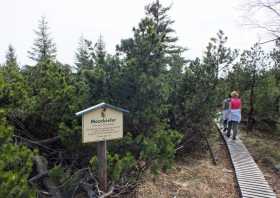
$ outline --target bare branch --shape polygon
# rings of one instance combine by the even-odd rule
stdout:
[[[59,136],[55,136],[55,137],[42,140],[38,141],[36,141],[37,143],[42,144],[48,144],[53,143],[59,140]]]
[[[270,10],[274,13],[279,17],[280,17],[280,13],[274,8],[271,6],[263,4],[262,6]]]
[[[21,139],[26,144],[29,146],[33,144],[34,145],[41,147],[45,149],[53,152],[57,152],[57,151],[49,147],[35,141],[16,135],[13,135],[13,137]]]
[[[280,1],[278,0],[272,0],[274,1],[268,0],[252,0],[254,1],[247,0],[245,5],[244,3],[243,7],[246,9],[244,10],[245,16],[244,20],[248,22],[248,24],[243,24],[249,26],[250,26],[254,28],[266,30],[264,31],[271,33],[273,37],[277,37],[277,39],[280,35],[280,22],[279,24],[280,18]],[[258,15],[254,16],[252,16],[259,13],[263,14],[263,11],[266,16],[258,19],[262,20],[262,22],[258,20],[256,20]],[[267,14],[271,14],[270,16]]]
[[[104,198],[108,197],[113,194],[114,190],[114,188],[112,185],[107,193],[106,193],[101,196],[100,197],[100,198]]]
[[[183,145],[179,146],[179,147],[175,149],[175,153],[176,152],[179,150],[183,149],[185,147]]]
[[[91,197],[95,197],[96,193],[92,190],[92,185],[91,185],[87,183],[83,183],[85,182],[81,183],[81,187],[87,192],[88,197],[93,198]]]
[[[39,179],[43,177],[48,175],[48,171],[47,171],[40,173],[37,175],[33,177],[28,180],[31,184],[34,184],[34,181]]]
[[[262,44],[270,43],[268,42],[273,42],[279,39],[279,37],[274,39],[273,39],[259,43],[259,44],[263,45]]]

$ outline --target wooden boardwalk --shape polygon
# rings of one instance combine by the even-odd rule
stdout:
[[[226,144],[230,155],[231,161],[235,171],[235,174],[240,192],[242,198],[276,198],[276,194],[273,191],[264,177],[264,176],[245,146],[242,142],[237,136],[237,140],[232,140],[232,136],[230,139],[223,133],[219,124],[217,124],[220,132]]]

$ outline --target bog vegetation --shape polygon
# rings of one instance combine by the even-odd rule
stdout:
[[[82,37],[76,52],[76,65],[67,65],[56,59],[56,47],[45,18],[40,19],[33,46],[27,54],[34,61],[34,65],[18,65],[15,50],[12,46],[8,47],[5,63],[1,64],[0,71],[0,193],[1,197],[36,197],[36,195],[52,195],[58,197],[74,197],[78,194],[92,197],[100,195],[96,179],[96,149],[95,144],[82,145],[81,140],[81,121],[74,114],[82,109],[103,102],[122,107],[131,111],[125,117],[124,139],[111,141],[108,146],[108,163],[110,186],[114,186],[114,193],[121,193],[130,189],[144,170],[149,169],[156,173],[160,170],[166,170],[172,166],[177,151],[189,152],[207,149],[207,137],[217,111],[221,105],[221,101],[233,90],[239,90],[243,103],[243,121],[248,127],[248,131],[253,133],[254,129],[260,129],[264,132],[280,136],[280,46],[278,41],[271,52],[264,52],[261,45],[257,44],[245,51],[230,48],[226,45],[228,39],[222,31],[218,31],[215,37],[210,39],[202,59],[189,60],[184,57],[186,48],[178,45],[175,30],[171,28],[174,22],[168,15],[169,7],[164,7],[157,1],[145,7],[145,15],[136,27],[132,28],[133,37],[120,40],[113,55],[106,52],[105,42],[101,36],[95,42]],[[182,145],[183,149],[175,150]]]

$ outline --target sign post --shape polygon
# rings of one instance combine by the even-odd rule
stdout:
[[[100,141],[102,142],[97,142],[97,151],[98,167],[98,178],[100,183],[100,187],[102,191],[107,192],[107,148],[106,141]]]
[[[128,113],[128,111],[124,109],[120,108],[104,103],[100,103],[100,104],[93,106],[76,113],[77,117],[78,116],[82,115],[82,142],[85,143],[93,142],[97,142],[97,150],[98,178],[100,185],[100,187],[103,192],[107,192],[107,140],[119,139],[123,137],[123,112]]]

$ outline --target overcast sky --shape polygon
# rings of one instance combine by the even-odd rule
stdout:
[[[20,65],[32,63],[28,57],[27,52],[32,46],[33,41],[35,37],[34,30],[38,25],[38,21],[41,16],[45,16],[49,24],[51,36],[57,44],[58,60],[64,63],[73,64],[75,60],[75,51],[77,48],[79,39],[81,35],[95,42],[101,33],[106,43],[106,48],[108,52],[113,53],[116,45],[123,39],[132,36],[132,27],[137,25],[140,20],[144,15],[144,6],[152,0],[0,0],[0,63],[4,62],[8,45],[12,44],[15,48]],[[171,18],[175,20],[174,28],[179,38],[179,44],[189,49],[186,53],[187,58],[201,57],[204,50],[210,38],[214,36],[219,29],[222,29],[229,38],[228,46],[241,49],[248,48],[258,41],[266,39],[264,35],[258,30],[248,28],[241,25],[242,21],[241,17],[240,5],[245,0],[196,0],[192,1],[182,0],[160,0],[165,5],[173,4],[170,14]]]

